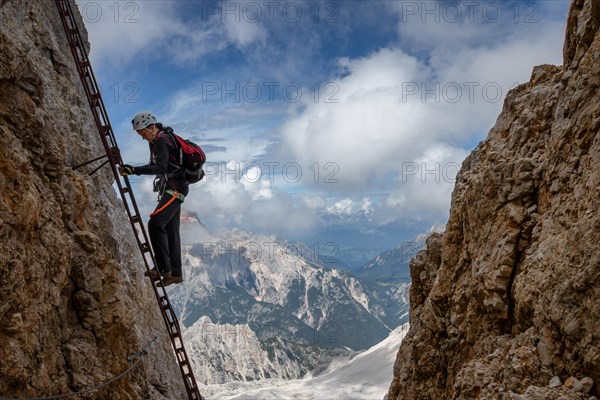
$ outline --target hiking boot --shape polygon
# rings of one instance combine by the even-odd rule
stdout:
[[[178,284],[183,282],[183,277],[179,276],[171,276],[167,277],[164,277],[162,281],[162,282],[163,285],[161,285],[160,281],[158,284],[157,282],[157,286],[163,286],[165,287],[174,284]]]
[[[151,278],[152,279],[158,279],[159,277],[159,271],[155,268],[154,268],[149,271],[145,271],[144,274],[146,276]]]
[[[165,278],[171,277],[171,272],[160,272],[155,268],[154,268],[149,271],[151,272],[146,271],[144,274],[144,275],[149,277],[153,280],[159,280],[159,275]]]

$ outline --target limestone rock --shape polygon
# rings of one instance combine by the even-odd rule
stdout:
[[[503,110],[488,136],[464,161],[454,189],[449,220],[444,234],[432,236],[424,250],[411,261],[411,328],[399,349],[388,399],[585,399],[599,394],[600,362],[600,190],[600,15],[600,0],[572,0],[564,51],[564,66],[543,65],[534,68],[530,82],[519,86],[507,94]],[[568,385],[547,384],[554,376],[566,380]]]
[[[562,384],[560,379],[558,376],[554,376],[550,381],[548,385],[549,390],[550,389],[554,389],[560,387]]]
[[[593,379],[589,377],[585,377],[580,380],[578,380],[576,385],[574,386],[574,390],[577,392],[582,392],[580,393],[586,394],[590,391],[593,386]]]
[[[127,377],[85,397],[101,399],[185,399],[183,385],[155,299],[148,282],[143,276],[142,262],[125,215],[112,187],[113,177],[107,166],[91,177],[87,176],[89,169],[74,170],[73,166],[103,154],[103,149],[72,58],[54,0],[1,0],[0,5],[0,184],[0,366],[0,397],[38,398],[83,390],[104,382],[126,370],[131,365],[126,356],[144,349],[157,333],[161,337],[148,351],[148,356]]]
[[[574,389],[575,385],[577,381],[577,380],[575,377],[571,376],[565,382],[564,386],[569,389]]]

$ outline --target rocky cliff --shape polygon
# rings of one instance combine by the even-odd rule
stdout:
[[[279,337],[273,337],[269,342],[261,341],[255,332],[246,324],[214,324],[208,317],[204,316],[197,321],[190,327],[185,330],[184,335],[188,353],[197,379],[200,383],[210,385],[231,382],[243,382],[277,378],[288,380],[300,378],[305,375],[317,365],[320,357],[324,353],[317,348],[308,349],[296,344],[285,341]]]
[[[160,337],[148,349],[149,353],[132,372],[103,389],[77,398],[114,399],[185,399],[183,384],[149,282],[144,280],[142,266],[126,217],[112,187],[112,176],[107,166],[90,178],[87,168],[73,170],[76,165],[104,153],[76,71],[54,1],[48,0],[0,0],[0,376],[0,397],[41,397],[81,391],[110,380],[131,366],[126,357],[147,347],[156,334]]]
[[[600,0],[573,0],[569,12],[563,67],[545,65],[534,68],[530,82],[519,86],[507,95],[503,110],[488,137],[464,160],[453,194],[449,219],[444,235],[434,234],[427,241],[428,246],[411,263],[411,328],[398,353],[388,399],[587,399],[600,394],[600,136]]]

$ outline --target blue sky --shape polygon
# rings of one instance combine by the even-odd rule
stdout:
[[[124,158],[134,164],[147,161],[147,147],[131,130],[129,122],[137,111],[150,110],[184,137],[192,138],[208,150],[207,182],[193,186],[184,209],[196,212],[211,230],[235,227],[250,231],[276,234],[291,240],[334,241],[342,248],[358,248],[360,242],[367,253],[389,248],[447,220],[455,174],[465,156],[486,136],[501,109],[507,90],[528,80],[534,64],[560,64],[568,1],[513,2],[491,1],[435,2],[431,1],[78,1],[92,44],[92,59]],[[156,202],[148,180],[141,179],[136,187],[144,212],[149,212]]]

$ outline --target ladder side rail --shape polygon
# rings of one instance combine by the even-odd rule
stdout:
[[[113,153],[111,149],[118,149],[116,141],[101,94],[90,63],[69,2],[65,0],[55,0],[61,19],[76,65],[81,81],[106,152],[109,158],[119,191],[139,246],[146,269],[150,271],[150,265],[157,265],[149,244],[147,234],[140,217],[139,210],[128,178],[124,177],[125,186],[122,185],[122,178],[117,170],[117,166],[123,163],[119,152]],[[151,280],[154,293],[160,306],[161,313],[169,331],[171,340],[183,378],[189,399],[202,399],[197,386],[182,339],[179,324],[164,287],[157,288],[155,281]],[[180,342],[180,348],[174,339],[178,338]],[[140,240],[140,231],[144,240]],[[148,259],[146,253],[150,255],[150,263]],[[140,229],[136,229],[138,224]],[[171,333],[174,328],[175,332]]]
[[[177,355],[181,372],[184,379],[189,376],[192,382],[186,382],[186,387],[190,385],[197,388],[197,384],[193,375],[190,361],[185,348],[181,331],[179,323],[177,318],[165,291],[165,297],[167,304],[166,308],[168,312],[172,317],[172,327],[174,328],[176,335],[170,335],[170,337],[173,347],[177,353],[179,351],[183,360],[180,360],[180,356]],[[188,369],[187,371],[184,369],[184,364]],[[180,341],[177,344],[177,338]]]

